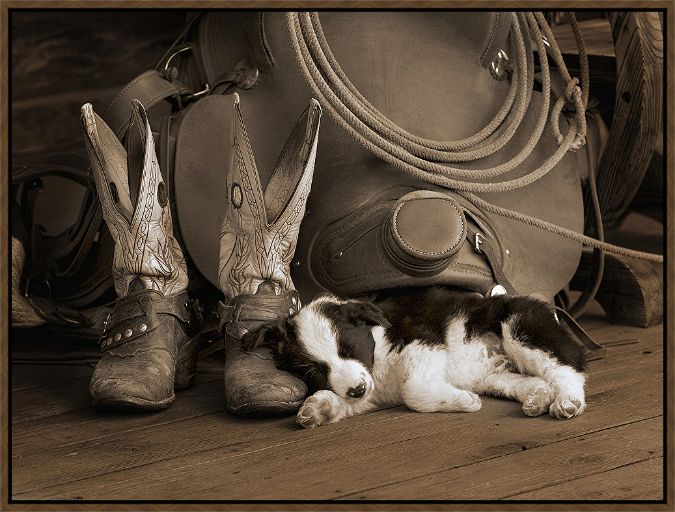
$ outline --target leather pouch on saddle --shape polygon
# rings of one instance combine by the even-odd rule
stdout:
[[[318,282],[324,287],[348,296],[365,294],[382,289],[404,286],[418,285],[447,284],[483,294],[514,293],[512,287],[502,272],[503,251],[497,237],[482,214],[470,208],[462,198],[444,192],[393,187],[381,193],[346,217],[330,224],[322,232],[312,253],[312,264]]]

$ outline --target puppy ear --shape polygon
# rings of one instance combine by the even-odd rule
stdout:
[[[355,301],[353,302],[349,302],[343,307],[347,308],[347,315],[350,321],[355,324],[362,323],[366,325],[388,327],[391,325],[379,308],[368,302]]]
[[[287,336],[283,322],[270,322],[256,329],[247,332],[242,338],[242,348],[247,351],[252,350],[260,346],[265,345],[269,346],[274,349],[278,348],[277,346],[285,340]]]

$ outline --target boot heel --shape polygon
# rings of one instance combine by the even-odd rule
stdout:
[[[191,339],[180,349],[177,362],[174,381],[174,390],[181,390],[186,389],[192,386],[196,372],[198,355],[197,344],[198,339],[196,337]]]

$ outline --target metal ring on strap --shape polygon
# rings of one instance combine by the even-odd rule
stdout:
[[[187,51],[193,51],[194,47],[192,43],[187,43],[178,47],[171,53],[166,60],[163,70],[165,75],[169,75],[170,64],[173,59],[178,55]],[[203,83],[203,89],[197,92],[187,95],[182,99],[188,101],[196,99],[209,93],[210,89],[208,82]]]

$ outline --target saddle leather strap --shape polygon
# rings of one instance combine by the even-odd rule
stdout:
[[[587,356],[587,360],[594,360],[603,358],[605,356],[606,352],[605,348],[594,340],[566,310],[560,307],[556,306],[555,309],[557,317],[565,322],[565,323],[576,337],[579,342],[588,350]]]
[[[90,302],[102,294],[110,285],[107,275],[102,277],[101,267],[105,267],[108,275],[112,257],[107,246],[107,231],[102,221],[102,214],[91,176],[87,171],[88,165],[76,154],[64,153],[49,156],[48,161],[33,159],[12,166],[12,184],[22,221],[29,240],[31,262],[25,288],[27,294],[43,295],[46,291],[50,299],[65,302],[74,307]],[[62,177],[80,185],[86,189],[77,218],[71,226],[56,235],[45,234],[44,230],[34,219],[36,203],[43,186],[42,178]],[[41,290],[35,285],[43,285],[47,289]],[[93,251],[95,245],[99,250]]]
[[[581,295],[571,307],[567,308],[569,313],[572,318],[579,318],[585,310],[587,306],[595,297],[601,285],[604,274],[605,260],[605,252],[600,248],[593,248],[592,273],[595,277],[587,282]],[[593,138],[589,137],[586,148],[588,156],[587,160],[588,164],[588,188],[594,215],[594,224],[595,236],[601,241],[605,241],[604,228],[601,209],[599,201],[596,178],[596,165],[592,153]]]
[[[124,87],[112,101],[101,116],[118,138],[122,139],[128,127],[132,109],[132,100],[137,99],[148,110],[160,102],[169,98],[182,96],[192,92],[188,87],[180,83],[167,80],[163,74],[156,70],[148,70],[135,78]]]
[[[506,277],[503,271],[499,255],[499,250],[494,240],[477,230],[469,226],[467,229],[467,233],[469,240],[473,245],[475,251],[483,255],[487,260],[491,269],[496,282],[500,285],[504,287],[508,295],[518,295],[518,293]]]
[[[160,60],[155,69],[160,70],[173,81],[178,80],[198,92],[192,95],[193,100],[211,94],[232,94],[236,88],[249,89],[256,85],[260,73],[272,72],[274,61],[265,38],[264,12],[239,12],[233,13],[210,12],[192,14],[183,31]]]
[[[223,73],[216,78],[211,85],[210,90],[210,94],[230,94],[234,92],[236,88],[245,89],[249,89],[255,86],[259,77],[259,70],[252,63],[247,60],[243,60],[236,64],[236,70]]]
[[[505,49],[508,35],[510,31],[512,22],[510,13],[498,11],[493,13],[492,22],[483,49],[479,58],[480,65],[484,68],[488,68],[497,57],[500,51]]]

